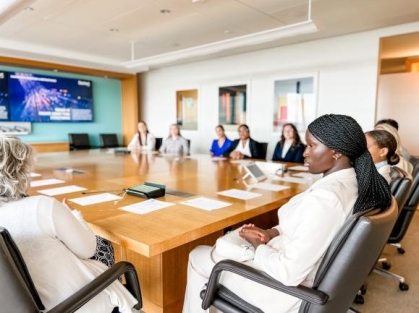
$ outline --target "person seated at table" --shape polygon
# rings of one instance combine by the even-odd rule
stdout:
[[[165,154],[180,154],[187,155],[189,152],[188,144],[187,140],[183,137],[182,136],[180,130],[179,125],[175,124],[171,124],[170,129],[169,136],[163,140],[162,146],[160,147],[159,152]]]
[[[96,248],[96,239],[93,232],[84,220],[79,211],[71,211],[67,206],[53,198],[42,195],[28,197],[27,192],[30,187],[30,173],[35,157],[32,148],[17,138],[0,135],[0,225],[8,230],[15,241],[27,266],[36,288],[47,311],[69,297],[107,269],[107,266],[97,261],[88,259],[94,255]],[[138,302],[118,280],[112,284],[76,312],[97,313],[112,312],[115,307],[119,307],[119,311],[125,313],[132,312],[132,307]]]
[[[278,210],[279,224],[267,230],[259,228],[252,224],[247,224],[236,230],[241,237],[254,247],[254,258],[243,263],[263,271],[285,285],[294,286],[301,285],[312,286],[316,272],[325,252],[338,231],[351,214],[365,211],[373,207],[385,208],[390,205],[391,195],[389,186],[383,177],[377,172],[367,148],[365,136],[360,126],[353,118],[343,115],[323,115],[309,125],[305,135],[307,146],[304,152],[304,163],[311,174],[323,174],[323,178],[317,181],[305,191],[295,196]],[[229,272],[224,272],[219,282],[237,295],[266,313],[298,312],[302,300],[261,285]],[[203,287],[207,281],[215,263],[226,258],[215,248],[207,246],[198,246],[190,253],[188,268],[186,293],[182,313],[202,313],[199,288]]]
[[[393,135],[396,140],[397,144],[397,149],[396,151],[400,158],[400,161],[395,165],[410,174],[412,174],[413,170],[413,165],[401,155],[403,150],[402,145],[397,129],[387,123],[382,123],[375,126],[376,131],[377,130],[383,130],[388,132]]]
[[[272,161],[293,162],[300,163],[304,163],[304,159],[303,154],[305,147],[301,140],[295,125],[288,123],[283,126],[281,138],[279,142],[277,143],[273,154]]]
[[[378,172],[390,183],[391,179],[390,173],[391,171],[391,166],[399,163],[400,159],[399,155],[396,153],[397,147],[397,142],[393,135],[387,131],[381,130],[373,130],[365,133],[367,144],[368,149],[371,155]]]
[[[155,136],[149,132],[147,125],[144,121],[140,121],[137,126],[138,130],[138,132],[134,135],[127,148],[127,149],[131,151],[134,150],[142,150],[151,151],[155,150]]]
[[[245,159],[243,158],[263,159],[263,150],[261,144],[250,137],[250,132],[249,127],[245,124],[241,124],[238,128],[239,139],[234,140],[229,148],[225,152],[222,156],[229,157],[234,160]]]
[[[397,133],[399,130],[399,125],[397,121],[396,120],[387,118],[388,119],[382,119],[376,122],[375,127],[375,128],[379,125],[383,124],[387,124],[391,126],[396,129]],[[410,155],[410,154],[406,148],[402,146],[402,152],[400,156],[401,156],[407,160],[409,160],[411,156]]]
[[[211,156],[219,157],[222,156],[228,150],[232,143],[233,142],[226,137],[224,128],[222,125],[218,125],[215,129],[216,134],[218,138],[213,140],[212,145],[210,150]]]

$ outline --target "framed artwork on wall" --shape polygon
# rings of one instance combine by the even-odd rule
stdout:
[[[219,124],[223,125],[229,130],[236,130],[236,126],[242,124],[246,124],[247,100],[247,85],[238,85],[234,86],[220,87],[219,90]]]
[[[274,81],[274,92],[273,115],[273,132],[281,132],[284,124],[291,123],[295,125],[299,132],[304,132],[310,122],[316,118],[316,76],[304,76],[306,77],[288,78]]]
[[[198,92],[197,88],[192,90],[184,90],[176,92],[176,101],[177,123],[181,129],[190,130],[198,130]]]

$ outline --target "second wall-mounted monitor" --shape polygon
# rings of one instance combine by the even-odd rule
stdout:
[[[46,122],[93,122],[93,100],[92,81],[88,80],[53,77],[21,72],[3,72],[3,79],[0,74],[0,98],[2,102],[0,104],[0,120],[7,121]]]

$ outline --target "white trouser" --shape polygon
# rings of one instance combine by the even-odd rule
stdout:
[[[220,281],[224,286],[249,303],[258,307],[267,313],[273,312],[278,313],[291,313],[298,312],[301,302],[301,300],[261,285],[239,276],[228,272],[223,272]],[[208,279],[215,264],[223,258],[215,254],[211,246],[198,246],[190,253],[187,272],[187,284],[183,309],[182,313],[212,313],[221,312],[212,307],[208,310],[202,310],[202,300],[200,297],[200,292],[208,281]],[[252,261],[249,261],[245,263],[252,266]]]

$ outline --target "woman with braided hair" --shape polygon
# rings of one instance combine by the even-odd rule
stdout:
[[[311,286],[321,260],[330,243],[349,215],[376,207],[386,208],[390,203],[391,195],[387,181],[377,172],[367,148],[365,136],[359,124],[350,116],[330,114],[319,117],[309,125],[305,135],[307,146],[304,152],[305,163],[310,173],[317,174],[322,173],[324,177],[316,182],[304,192],[294,197],[278,210],[279,225],[267,230],[261,229],[252,224],[248,224],[235,231],[254,248],[254,258],[243,263],[261,270],[286,285],[293,286],[301,284]],[[261,285],[231,273],[224,272],[219,282],[237,295],[266,313],[298,312],[301,300]],[[198,289],[203,288],[216,262],[227,258],[217,247],[198,246],[190,254],[189,259],[187,283],[183,313],[192,313],[203,312]]]

